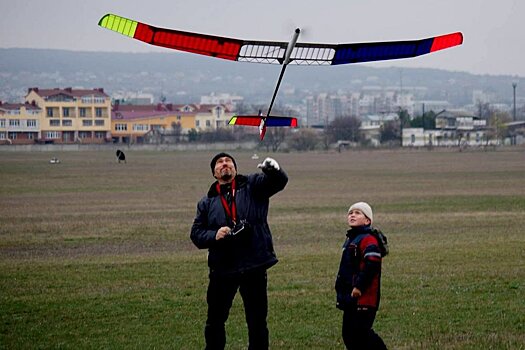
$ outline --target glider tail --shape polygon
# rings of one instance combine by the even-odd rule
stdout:
[[[288,117],[270,116],[266,117],[259,115],[243,115],[241,116],[233,116],[228,123],[229,125],[255,126],[259,127],[260,139],[263,140],[266,132],[267,127],[290,127],[294,128],[298,126],[297,118],[292,117]]]

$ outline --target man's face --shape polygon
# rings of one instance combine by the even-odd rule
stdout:
[[[350,227],[355,227],[369,225],[371,222],[369,218],[365,216],[361,210],[356,209],[352,210],[348,213],[348,215],[347,220]]]
[[[228,183],[232,181],[235,177],[237,173],[236,172],[235,166],[232,159],[228,157],[221,157],[216,161],[214,169],[214,177],[218,179],[222,183]]]

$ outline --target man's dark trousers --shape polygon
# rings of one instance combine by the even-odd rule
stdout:
[[[243,300],[249,337],[249,350],[264,349],[269,349],[269,334],[267,326],[268,300],[267,299],[267,276],[266,269],[258,269],[256,270],[228,275],[218,275],[211,273],[207,294],[208,314],[205,328],[206,350],[224,349],[226,341],[225,326],[226,321],[235,296],[238,289]]]

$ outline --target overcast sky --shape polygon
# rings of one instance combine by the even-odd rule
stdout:
[[[0,0],[0,48],[41,48],[64,49],[79,51],[112,51],[131,52],[168,51],[168,49],[157,48],[99,27],[97,22],[105,13],[111,13],[153,25],[162,27],[249,40],[266,40],[289,41],[296,26],[303,29],[299,42],[343,43],[419,39],[459,31],[464,33],[464,45],[432,54],[410,59],[365,64],[377,67],[424,67],[491,75],[502,74],[525,77],[525,0],[327,0],[323,1],[297,0],[130,0]]]

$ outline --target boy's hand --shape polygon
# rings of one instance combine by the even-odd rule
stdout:
[[[353,298],[357,298],[361,297],[362,293],[361,292],[358,288],[353,288],[352,293],[351,291],[351,295]]]
[[[272,158],[267,157],[262,163],[258,165],[258,168],[262,168],[260,169],[265,170],[273,169],[278,171],[280,168],[279,164]]]

